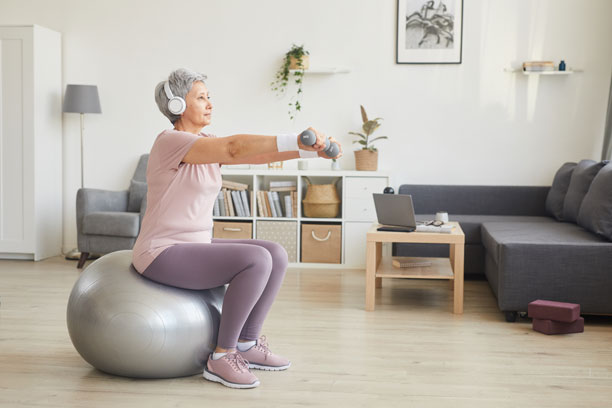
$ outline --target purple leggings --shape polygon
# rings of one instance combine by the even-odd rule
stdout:
[[[142,274],[147,278],[166,285],[195,290],[209,289],[230,283],[224,298],[218,337],[217,346],[227,349],[235,348],[239,337],[246,340],[256,340],[259,336],[264,320],[281,286],[289,259],[285,250],[280,244],[271,241],[253,240],[213,239],[211,243],[194,243],[178,244],[164,250],[146,269]]]

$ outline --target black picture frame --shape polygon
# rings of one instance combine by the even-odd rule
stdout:
[[[463,0],[397,0],[396,19],[396,64],[462,64],[463,23]],[[452,47],[448,46],[452,43]]]

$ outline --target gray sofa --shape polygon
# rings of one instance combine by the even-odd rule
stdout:
[[[76,202],[78,250],[81,254],[77,267],[81,269],[91,254],[100,255],[121,250],[132,249],[138,235],[146,206],[146,170],[149,154],[141,155],[128,190],[118,191],[84,188],[78,190]]]
[[[451,220],[459,222],[465,234],[465,270],[466,278],[484,275],[497,299],[499,309],[505,313],[507,321],[515,321],[518,312],[526,312],[528,303],[537,299],[555,300],[580,304],[582,314],[612,314],[612,241],[573,222],[561,222],[549,214],[551,209],[547,203],[550,187],[483,186],[407,185],[400,185],[399,194],[412,194],[417,220],[431,220],[437,211],[448,211]],[[443,257],[448,256],[448,245],[436,245],[394,244],[393,254],[399,256],[422,256]],[[608,176],[608,184],[612,177]],[[608,195],[612,196],[611,188]]]

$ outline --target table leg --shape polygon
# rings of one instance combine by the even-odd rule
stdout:
[[[450,244],[452,257],[452,264],[454,275],[454,301],[453,312],[456,314],[463,314],[464,275],[464,244]]]
[[[365,304],[365,309],[368,311],[373,311],[375,307],[375,276],[377,265],[377,252],[376,243],[368,241],[366,244],[366,261]]]
[[[376,268],[377,270],[379,266],[382,258],[382,252],[383,246],[382,242],[376,242]],[[382,278],[378,277],[376,278],[375,279],[375,287],[377,288],[381,288],[382,286]]]

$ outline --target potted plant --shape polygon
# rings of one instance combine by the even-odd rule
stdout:
[[[276,73],[275,79],[271,84],[272,90],[281,95],[285,93],[288,85],[291,80],[291,74],[293,74],[293,79],[297,87],[297,93],[289,103],[289,112],[290,119],[293,119],[301,109],[300,98],[301,98],[304,72],[309,66],[309,52],[305,50],[303,45],[299,46],[293,44],[290,50],[285,54],[282,65]]]
[[[364,133],[354,132],[350,132],[348,133],[359,137],[358,139],[352,142],[362,145],[361,150],[355,150],[355,156],[356,170],[365,170],[376,171],[377,169],[378,155],[378,150],[373,144],[374,141],[382,139],[388,139],[388,136],[379,136],[371,139],[372,134],[380,127],[382,118],[377,118],[370,120],[368,118],[364,107],[360,105],[362,118],[363,122],[362,127]]]

